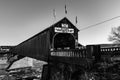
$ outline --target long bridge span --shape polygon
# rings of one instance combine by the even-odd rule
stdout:
[[[112,62],[112,61],[117,60],[119,58],[115,59],[117,55],[118,57],[120,53],[120,47],[110,47],[104,48],[99,45],[95,45],[79,46],[78,39],[78,31],[79,31],[66,17],[44,30],[34,36],[23,42],[12,48],[11,52],[18,55],[31,57],[36,59],[48,62],[48,64],[44,66],[42,74],[42,80],[81,80],[79,79],[85,80],[89,80],[93,78],[97,80],[101,80],[99,76],[94,76],[96,75],[91,73],[96,73],[96,72],[98,68],[94,68],[97,67],[98,67],[97,63],[103,63],[107,62],[105,60]],[[100,79],[96,79],[96,77],[98,78]]]

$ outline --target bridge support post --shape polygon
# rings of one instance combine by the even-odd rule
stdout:
[[[56,63],[58,64],[54,63],[49,63],[49,65],[44,65],[43,68],[42,76],[41,80],[71,80],[72,68],[70,65],[65,64],[61,63]]]
[[[92,78],[93,76],[95,78],[93,73],[90,71],[86,69],[82,66],[73,64],[71,65],[72,64],[58,63],[51,63],[48,65],[44,65],[42,76],[42,79],[40,80],[82,80],[80,79],[85,80],[87,80]]]
[[[96,62],[100,60],[101,56],[100,55],[100,45],[87,45],[87,57],[90,59],[95,59]]]
[[[50,68],[50,80],[70,80],[70,76],[71,72],[69,68],[69,65],[61,63],[56,63],[58,64],[54,63],[56,64],[53,63]]]

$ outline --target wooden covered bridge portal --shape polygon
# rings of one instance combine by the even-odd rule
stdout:
[[[20,55],[25,56],[31,57],[36,59],[48,62],[48,64],[46,65],[44,65],[42,77],[42,80],[79,80],[79,76],[87,76],[85,75],[81,75],[87,73],[85,72],[90,72],[92,66],[96,61],[100,61],[101,55],[101,54],[106,55],[106,52],[109,53],[111,52],[115,54],[120,52],[120,48],[100,48],[100,45],[90,45],[83,47],[85,46],[78,46],[78,31],[79,31],[66,17],[62,19],[48,28],[44,30],[27,40],[14,47],[11,51],[12,51],[12,53]],[[84,80],[86,80],[85,78]]]

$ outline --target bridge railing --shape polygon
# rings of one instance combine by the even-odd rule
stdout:
[[[85,58],[87,57],[86,49],[73,49],[75,50],[70,49],[68,50],[55,50],[51,51],[51,55],[50,53],[51,56],[64,57],[72,57]]]
[[[110,47],[108,48],[102,48],[100,49],[101,53],[101,55],[120,55],[120,47]]]
[[[101,48],[97,46],[98,47],[94,46],[89,46],[91,47],[88,46],[87,48],[75,49],[61,50],[55,50],[51,51],[50,55],[52,56],[61,57],[71,57],[84,58],[88,58],[92,59],[96,57],[96,59],[100,57],[100,55],[109,55],[113,56],[116,55],[120,55],[120,47],[113,47],[105,48]]]

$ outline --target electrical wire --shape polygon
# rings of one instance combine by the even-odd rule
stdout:
[[[101,22],[91,25],[81,29],[79,30],[82,31],[96,26],[107,22],[115,19],[119,18],[120,16],[116,16],[116,17],[111,18]]]

